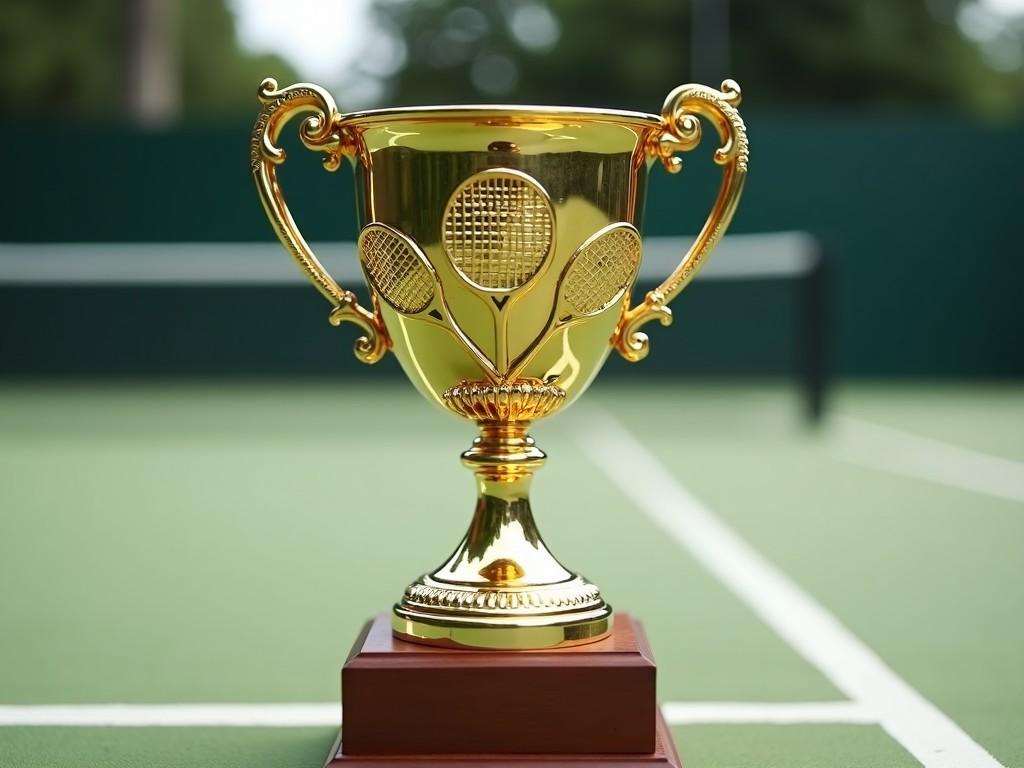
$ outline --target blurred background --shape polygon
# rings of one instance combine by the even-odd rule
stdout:
[[[542,103],[657,111],[677,84],[739,81],[751,147],[750,177],[728,237],[674,307],[673,327],[650,326],[651,356],[636,366],[613,356],[580,404],[535,432],[551,459],[532,492],[540,526],[553,552],[600,585],[612,604],[644,619],[658,656],[660,698],[667,701],[832,702],[841,692],[777,636],[721,583],[726,565],[709,575],[663,520],[681,505],[661,484],[637,487],[633,468],[660,469],[831,610],[897,671],[1009,764],[1024,764],[1022,648],[1024,644],[1024,514],[1024,255],[1020,231],[1024,169],[1024,0],[3,0],[0,5],[0,138],[5,161],[0,249],[0,705],[203,702],[331,702],[322,729],[224,729],[0,729],[0,766],[64,765],[70,753],[87,765],[320,765],[337,726],[337,672],[364,618],[387,608],[414,576],[436,566],[464,532],[474,500],[471,478],[456,463],[474,428],[425,405],[390,356],[370,367],[353,358],[354,327],[328,325],[328,308],[274,239],[249,173],[249,142],[262,78],[326,86],[343,110],[434,103]],[[831,765],[906,766],[909,755],[876,728],[712,726],[692,726],[681,736],[687,766]],[[279,173],[292,213],[328,269],[367,300],[353,250],[357,218],[351,168],[327,174],[290,125],[281,143],[291,154]],[[645,250],[637,298],[670,271],[708,213],[719,179],[709,129],[679,176],[652,168],[644,220]]]
[[[1017,228],[1024,149],[1024,0],[631,0],[350,0],[343,2],[244,0],[7,0],[0,8],[0,122],[8,180],[0,248],[1,372],[13,376],[211,375],[374,375],[398,370],[393,360],[369,370],[350,359],[348,329],[337,332],[322,321],[326,311],[274,243],[246,168],[246,147],[261,78],[313,81],[330,89],[344,111],[384,106],[470,102],[577,104],[657,112],[666,93],[680,82],[739,80],[753,148],[752,172],[732,233],[806,232],[816,251],[794,260],[786,242],[747,241],[732,272],[728,247],[677,308],[680,321],[700,328],[700,333],[658,333],[669,352],[650,356],[646,373],[802,378],[812,388],[828,377],[1001,378],[1024,375],[1019,296],[1024,270]],[[352,241],[356,232],[350,170],[325,175],[313,153],[297,151],[282,174],[289,200],[308,240]],[[649,236],[681,237],[697,231],[717,185],[708,139],[680,178],[654,172],[645,225]],[[327,246],[327,265],[348,274]]]

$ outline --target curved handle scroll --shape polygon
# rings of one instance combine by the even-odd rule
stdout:
[[[749,149],[745,126],[736,108],[741,102],[741,89],[734,80],[725,80],[719,90],[700,85],[683,85],[672,91],[667,97],[662,110],[663,131],[653,142],[649,151],[660,159],[668,172],[677,174],[682,168],[682,160],[675,156],[676,152],[693,150],[700,143],[701,127],[698,116],[710,121],[718,133],[721,145],[714,154],[715,163],[724,167],[718,194],[711,212],[696,239],[677,268],[658,288],[648,293],[642,303],[625,311],[617,327],[612,343],[622,356],[633,363],[643,359],[649,351],[649,341],[646,333],[639,330],[642,325],[656,319],[667,326],[673,318],[668,304],[696,275],[708,255],[717,245],[732,219],[739,201],[748,168]]]
[[[327,171],[337,171],[345,148],[339,124],[340,115],[331,96],[317,86],[302,82],[279,90],[276,80],[268,78],[259,85],[258,96],[262,106],[252,132],[250,148],[250,166],[263,206],[281,243],[318,290],[334,307],[328,319],[335,327],[346,321],[356,324],[364,333],[355,343],[355,354],[363,362],[374,363],[382,358],[388,347],[388,337],[379,315],[362,307],[353,293],[342,288],[330,275],[317,259],[303,237],[290,213],[277,177],[277,166],[285,161],[285,152],[276,145],[281,132],[287,122],[296,115],[310,113],[301,124],[300,133],[303,144],[309,149],[326,153],[323,164]]]

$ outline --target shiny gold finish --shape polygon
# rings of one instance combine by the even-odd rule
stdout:
[[[444,214],[443,235],[445,250],[457,272],[474,286],[486,291],[511,292],[524,286],[539,273],[552,249],[554,220],[549,197],[543,189],[526,174],[506,169],[489,169],[476,175],[462,184],[453,194]]]
[[[621,298],[627,286],[631,284],[640,260],[641,250],[640,236],[634,227],[624,224],[613,224],[591,237],[577,250],[565,271],[559,298],[565,301],[566,311],[560,312],[556,303],[554,316],[562,322],[568,322],[568,318],[584,318],[600,312]]]
[[[511,305],[526,292],[527,286],[547,268],[554,245],[554,216],[548,194],[529,175],[509,169],[499,168],[485,170],[466,181],[455,191],[445,210],[443,225],[443,237],[445,252],[458,274],[481,293],[482,300],[494,317],[495,368],[504,377],[508,368],[508,319],[512,311]]]
[[[607,617],[582,618],[578,624],[550,625],[543,623],[521,623],[513,625],[480,627],[463,625],[457,622],[445,623],[432,615],[422,621],[412,617],[400,615],[396,612],[392,617],[392,628],[396,637],[409,641],[445,647],[503,650],[527,650],[561,648],[587,644],[608,636],[612,628],[612,619]]]
[[[361,262],[369,285],[389,305],[405,316],[436,324],[459,340],[481,366],[482,370],[497,381],[497,373],[494,366],[465,334],[450,312],[434,269],[421,250],[412,240],[397,230],[384,224],[374,223],[366,226],[360,234],[357,244]]]
[[[461,382],[443,393],[444,404],[454,413],[477,422],[532,422],[554,413],[564,402],[565,392],[557,386],[545,384],[539,380],[516,380],[496,385],[485,381]]]
[[[324,168],[330,172],[338,169],[343,151],[342,138],[338,125],[340,116],[331,96],[317,86],[309,84],[298,84],[279,90],[275,80],[268,78],[259,85],[258,96],[262,106],[251,136],[250,147],[250,166],[265,210],[282,244],[320,292],[334,306],[328,320],[335,326],[346,320],[355,324],[366,334],[356,340],[355,353],[363,362],[376,363],[386,351],[387,335],[379,315],[360,306],[354,294],[341,288],[318,261],[298,229],[285,202],[277,177],[277,166],[284,162],[286,155],[277,145],[281,130],[290,119],[299,114],[310,113],[301,126],[300,135],[306,147],[325,153]]]
[[[670,322],[669,302],[692,279],[729,224],[741,193],[749,158],[747,134],[737,111],[740,88],[728,79],[719,90],[697,85],[680,86],[668,96],[661,115],[554,107],[426,107],[341,114],[325,92],[306,83],[281,89],[270,79],[260,86],[261,111],[252,138],[251,165],[264,205],[282,243],[334,308],[330,320],[355,322],[364,333],[355,347],[360,360],[375,362],[390,348],[418,390],[437,406],[476,423],[481,434],[462,458],[478,479],[478,502],[468,534],[447,562],[409,587],[394,612],[394,631],[418,642],[485,648],[535,648],[589,642],[609,632],[613,614],[596,587],[561,565],[545,547],[533,519],[528,493],[532,476],[546,458],[528,435],[529,424],[565,408],[585,390],[613,348],[633,362],[647,355],[648,340],[639,327],[653,319]],[[275,174],[285,155],[276,145],[283,125],[296,114],[308,114],[300,131],[305,146],[326,153],[325,168],[333,171],[348,156],[355,171],[360,222],[359,255],[371,292],[373,311],[364,308],[326,273],[309,249],[289,214]],[[677,153],[695,149],[701,137],[699,117],[711,121],[722,143],[714,158],[724,168],[720,191],[708,220],[677,269],[636,308],[628,305],[641,257],[640,227],[648,172],[658,162],[673,174],[682,168]]]
[[[402,234],[384,225],[374,224],[366,227],[360,235],[358,245],[360,256],[369,282],[375,291],[395,309],[408,315],[413,316],[423,313],[440,297],[433,269],[415,244]]]
[[[556,297],[545,328],[533,343],[514,362],[508,374],[512,379],[529,364],[535,354],[553,334],[587,318],[597,315],[621,300],[626,290],[634,281],[641,257],[641,241],[638,231],[631,224],[615,223],[605,227],[584,241],[570,258],[557,284]]]
[[[611,630],[611,608],[603,600],[597,587],[564,568],[546,548],[535,524],[529,502],[529,488],[533,473],[546,459],[527,434],[525,422],[484,422],[472,448],[463,454],[463,463],[475,472],[478,482],[478,503],[466,537],[446,563],[409,587],[395,611],[393,626],[401,636],[419,641],[493,648],[556,647],[600,639]]]
[[[722,143],[714,155],[714,162],[723,166],[723,174],[717,197],[711,212],[695,241],[671,275],[657,288],[646,295],[643,303],[625,312],[612,342],[622,356],[633,363],[643,359],[649,351],[647,334],[637,330],[646,323],[658,318],[662,325],[670,325],[672,317],[668,304],[697,274],[707,256],[719,242],[735,213],[746,177],[749,159],[749,147],[745,126],[737,110],[741,100],[741,89],[734,80],[724,80],[720,92],[702,85],[682,85],[670,93],[662,109],[662,119],[665,129],[653,146],[653,151],[670,173],[678,173],[682,168],[682,162],[674,153],[693,149],[700,143],[701,127],[697,115],[712,122]]]

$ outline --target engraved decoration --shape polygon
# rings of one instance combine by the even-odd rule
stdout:
[[[475,175],[459,187],[448,204],[443,221],[443,241],[445,250],[458,273],[475,286],[483,289],[505,291],[520,288],[537,275],[550,256],[554,240],[554,216],[548,195],[538,183],[525,174],[509,169],[494,169]]]
[[[541,613],[560,608],[584,609],[601,604],[602,599],[598,588],[580,578],[562,589],[525,590],[501,589],[488,590],[448,588],[424,584],[413,584],[406,589],[406,604],[412,606],[433,606],[443,608],[466,608],[502,612],[506,610],[517,613]]]
[[[561,388],[535,379],[523,379],[495,386],[484,382],[465,381],[443,392],[443,399],[446,406],[455,413],[478,422],[529,422],[548,416],[559,408],[564,402],[566,394]]]
[[[714,163],[723,166],[723,176],[713,208],[696,239],[672,274],[657,288],[649,292],[642,303],[624,313],[613,339],[613,345],[622,356],[631,362],[639,361],[649,353],[648,335],[638,329],[655,318],[665,327],[672,322],[672,314],[667,305],[697,274],[708,255],[717,245],[732,219],[741,195],[749,164],[749,145],[745,125],[737,109],[742,99],[741,89],[735,81],[726,79],[718,90],[706,86],[690,84],[678,87],[668,95],[662,109],[662,132],[649,147],[649,152],[660,159],[670,174],[682,170],[682,160],[674,155],[697,148],[701,138],[701,126],[698,116],[713,123],[722,145],[714,152]]]
[[[397,310],[409,314],[418,314],[427,308],[435,297],[434,280],[424,258],[408,238],[380,226],[366,227],[360,239],[360,253],[369,281],[385,301]]]
[[[300,136],[306,148],[325,153],[323,165],[326,170],[335,172],[340,166],[341,155],[349,150],[339,127],[340,115],[332,97],[318,86],[301,83],[281,89],[273,78],[267,78],[260,85],[257,91],[261,106],[250,137],[250,168],[265,211],[280,241],[294,261],[332,306],[329,321],[336,326],[345,321],[355,324],[364,333],[355,342],[355,355],[364,363],[374,363],[382,358],[388,348],[388,336],[379,315],[362,307],[353,293],[342,288],[320,263],[296,226],[286,203],[277,175],[277,167],[285,162],[286,154],[277,144],[281,131],[292,118],[299,115],[307,115],[301,126]]]
[[[564,293],[566,302],[578,316],[585,317],[601,312],[617,300],[631,283],[639,264],[641,252],[641,240],[638,232],[631,225],[617,224],[603,230],[582,246],[574,257],[565,277]]]
[[[570,257],[555,286],[551,314],[539,333],[510,365],[507,352],[509,306],[533,287],[527,285],[546,269],[552,258],[555,222],[550,200],[540,185],[525,174],[508,169],[494,169],[474,175],[455,190],[445,210],[442,226],[444,249],[454,269],[475,294],[481,295],[493,313],[496,360],[489,358],[468,338],[448,308],[440,278],[422,250],[409,236],[388,225],[372,223],[363,228],[358,243],[360,258],[369,283],[386,304],[408,317],[440,324],[461,341],[479,363],[486,379],[459,382],[443,393],[442,402],[454,413],[478,421],[530,421],[550,414],[562,405],[566,394],[557,387],[535,379],[520,379],[520,374],[542,347],[556,333],[578,321],[599,314],[621,300],[636,276],[642,251],[640,234],[631,224],[620,222],[605,226],[582,243]],[[504,301],[494,301],[494,293],[505,293]]]
[[[420,247],[409,237],[394,227],[373,222],[362,229],[357,243],[360,259],[369,283],[380,297],[397,311],[414,318],[434,323],[453,334],[473,356],[486,376],[495,381],[499,378],[492,363],[466,334],[451,315],[444,298],[444,294],[434,269]]]
[[[555,244],[555,218],[549,195],[535,179],[520,171],[507,168],[494,168],[477,173],[459,185],[449,200],[442,219],[442,239],[445,252],[456,272],[480,297],[493,317],[493,365],[502,377],[507,378],[509,364],[508,327],[515,303],[547,269],[551,262]]]
[[[604,227],[581,244],[570,259],[558,282],[555,299],[548,321],[538,336],[512,364],[509,373],[510,378],[514,378],[526,367],[536,354],[554,334],[581,320],[598,314],[622,299],[634,279],[639,266],[642,248],[640,234],[631,224],[620,222]]]

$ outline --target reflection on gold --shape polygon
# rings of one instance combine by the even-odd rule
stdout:
[[[571,350],[569,333],[563,333],[562,338],[562,351],[560,356],[545,374],[545,380],[556,381],[565,387],[571,388],[575,381],[580,370],[580,363]]]
[[[546,548],[535,525],[529,501],[530,481],[545,458],[528,434],[529,424],[565,408],[588,387],[612,348],[634,362],[648,353],[647,335],[638,329],[652,319],[670,322],[669,302],[695,275],[728,226],[738,202],[750,157],[745,129],[738,113],[740,87],[726,80],[720,90],[697,85],[680,86],[667,97],[661,115],[554,107],[428,107],[341,114],[327,93],[308,83],[280,89],[271,79],[260,85],[261,110],[251,138],[251,169],[267,213],[283,245],[332,306],[331,323],[354,322],[362,331],[355,352],[364,362],[375,362],[390,348],[419,391],[448,412],[475,422],[481,433],[462,459],[478,480],[478,502],[467,536],[444,565],[410,585],[393,613],[396,634],[421,642],[492,648],[546,647],[592,641],[609,632],[613,613],[596,587],[561,565]],[[276,175],[285,155],[276,145],[284,124],[299,114],[306,115],[299,132],[306,147],[324,153],[326,169],[335,170],[344,156],[354,164],[360,222],[359,255],[374,302],[366,310],[322,268],[292,220]],[[656,163],[675,173],[682,167],[676,154],[696,148],[701,136],[699,117],[711,122],[722,142],[713,159],[724,169],[719,194],[706,224],[676,270],[637,306],[629,304],[641,256],[640,230],[647,175]]]
[[[418,132],[401,132],[386,130],[386,132],[391,134],[392,138],[388,142],[388,146],[397,146],[403,138],[411,136],[417,136]]]

